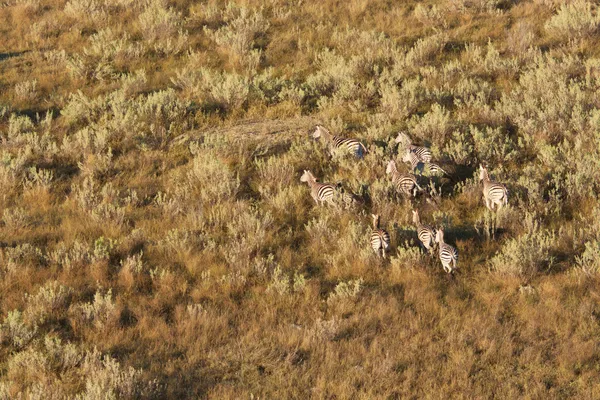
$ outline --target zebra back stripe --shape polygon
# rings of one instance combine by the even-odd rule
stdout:
[[[375,252],[381,249],[386,249],[389,247],[390,239],[389,234],[385,230],[381,229],[377,229],[372,231],[371,238],[371,246]]]
[[[430,149],[426,147],[420,146],[416,146],[412,144],[408,146],[409,151],[413,152],[418,158],[420,160],[424,162],[430,162],[432,159],[432,154]]]
[[[488,199],[496,201],[504,199],[505,203],[507,200],[507,190],[505,186],[499,183],[489,181],[485,186],[486,191],[485,194]]]
[[[318,199],[321,201],[324,201],[332,199],[334,195],[335,191],[334,185],[328,184],[314,183],[314,187],[316,191]]]
[[[364,145],[359,141],[355,139],[339,137],[334,135],[331,138],[331,140],[333,147],[339,149],[344,148],[348,151],[358,156],[364,155],[367,151]]]
[[[411,195],[411,191],[416,187],[420,189],[414,176],[409,174],[402,174],[397,172],[393,174],[393,182],[397,189]]]
[[[426,247],[432,245],[435,239],[435,234],[432,228],[426,225],[419,224],[417,228],[417,235],[422,244]]]
[[[458,260],[458,251],[452,246],[448,244],[444,243],[440,246],[440,258],[442,262],[442,263],[449,264],[454,260]]]

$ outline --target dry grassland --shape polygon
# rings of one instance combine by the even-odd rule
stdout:
[[[144,0],[4,0],[0,8],[0,399],[136,399],[140,398],[281,399],[600,398],[600,20],[599,4],[590,0],[311,1],[307,0],[232,1]],[[407,172],[394,139],[405,130],[416,144],[426,144],[449,175],[434,179],[415,200],[395,194],[385,170],[390,159]],[[411,210],[418,207],[423,222],[444,228],[446,241],[459,250],[459,270],[451,276],[418,246]],[[352,208],[316,207],[300,177],[303,170],[361,196],[365,203]],[[497,214],[495,238],[488,238],[493,221],[484,204],[477,172],[481,162],[509,189],[509,207]],[[361,160],[328,153],[323,143],[310,137],[316,123],[366,144],[370,152]],[[393,242],[387,260],[377,258],[369,245],[371,213],[378,213]]]

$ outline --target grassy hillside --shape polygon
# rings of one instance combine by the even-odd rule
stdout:
[[[599,398],[600,272],[600,11],[596,2],[578,0],[322,1],[53,0],[9,0],[0,4],[0,156],[0,399],[283,398],[584,398]],[[409,171],[394,140],[402,130],[417,144],[426,144],[450,175],[421,183],[428,189],[413,199],[394,193],[385,165],[394,158],[402,172]],[[446,241],[459,250],[459,271],[447,276],[438,259],[421,251],[412,222],[412,209],[419,209],[423,222],[444,228]],[[364,203],[353,208],[317,207],[300,177],[303,170],[361,196]],[[328,153],[324,143],[310,137],[316,124],[365,143],[370,151],[362,160]],[[477,170],[482,162],[509,191],[509,207],[494,216],[484,206]],[[371,213],[378,213],[393,242],[387,260],[377,259],[369,244]]]

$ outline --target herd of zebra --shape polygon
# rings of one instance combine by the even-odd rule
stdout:
[[[421,173],[426,172],[431,175],[444,175],[448,174],[439,165],[432,162],[432,151],[427,147],[414,145],[406,134],[401,132],[394,141],[405,148],[402,161],[410,164],[412,173],[400,173],[394,160],[389,161],[386,168],[386,173],[390,178],[395,189],[399,192],[409,196],[415,197],[418,191],[424,190],[419,186],[415,172]],[[413,210],[412,220],[415,225],[418,239],[422,246],[428,253],[433,254],[437,243],[439,258],[445,272],[451,273],[457,269],[458,253],[456,248],[444,242],[444,232],[442,228],[435,228],[421,223],[418,210]],[[356,139],[340,137],[332,134],[321,125],[317,125],[312,137],[316,139],[322,138],[326,143],[332,156],[337,152],[342,152],[361,158],[368,152],[366,146]],[[508,191],[505,185],[491,180],[485,166],[480,165],[479,178],[483,185],[483,197],[487,208],[492,212],[499,210],[508,203]],[[304,170],[300,180],[308,184],[312,197],[317,205],[327,204],[337,206],[335,199],[338,189],[336,185],[318,182],[316,177],[309,170]],[[380,216],[372,213],[372,231],[370,237],[370,245],[377,255],[384,258],[390,246],[390,236],[388,232],[380,227]]]

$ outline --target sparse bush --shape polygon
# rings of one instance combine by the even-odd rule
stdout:
[[[336,303],[354,299],[361,292],[363,284],[362,278],[348,281],[346,282],[341,282],[337,285],[332,293],[331,292],[327,299],[328,304],[334,304]]]
[[[443,15],[443,11],[436,5],[430,6],[425,6],[421,4],[416,4],[414,11],[414,15],[422,24],[433,27],[435,29],[440,29],[437,27],[446,27],[447,23]]]
[[[401,120],[412,114],[426,97],[426,93],[422,85],[422,80],[419,78],[413,78],[403,82],[399,88],[393,83],[385,83],[381,85],[380,92],[382,109],[394,117]]]
[[[290,293],[300,293],[304,292],[306,285],[306,281],[305,276],[296,272],[291,279],[282,272],[278,265],[273,271],[271,279],[271,282],[267,288],[267,292],[277,292],[281,296],[286,295]]]
[[[261,54],[260,50],[254,49],[255,38],[259,35],[265,33],[269,27],[269,22],[262,14],[262,10],[251,10],[245,7],[236,7],[231,2],[224,14],[227,24],[215,30],[205,27],[204,30],[218,45],[224,47],[230,51],[248,71],[256,71]]]
[[[26,319],[39,323],[43,323],[48,316],[68,307],[70,299],[72,293],[72,289],[55,281],[50,281],[47,284],[40,288],[36,295],[32,295],[26,294],[27,303],[28,303],[25,313]]]
[[[65,13],[77,20],[83,20],[92,24],[100,26],[106,23],[108,17],[108,13],[102,1],[96,0],[70,0],[65,4],[64,11]]]
[[[413,268],[422,264],[423,264],[423,254],[421,249],[415,244],[410,242],[406,242],[403,246],[398,247],[395,255],[392,255],[391,259],[391,263],[392,269]]]
[[[30,223],[30,218],[24,209],[18,207],[13,208],[8,208],[4,210],[3,215],[3,220],[6,226],[10,229],[21,229],[27,227]]]
[[[110,399],[123,398],[131,399],[136,398],[148,398],[158,393],[158,385],[156,381],[144,381],[142,378],[142,371],[132,367],[126,368],[122,367],[115,359],[107,355],[103,356],[95,349],[87,353],[81,367],[81,373],[85,378],[85,391],[77,395],[75,399],[88,400],[102,398],[106,398]]]
[[[89,303],[79,304],[72,307],[74,313],[83,323],[87,324],[92,323],[98,330],[113,322],[117,319],[117,308],[112,297],[112,289],[110,289],[103,295],[99,289],[95,295],[93,301]]]
[[[532,277],[544,270],[552,267],[554,259],[551,253],[556,237],[554,233],[541,228],[538,220],[533,216],[528,214],[524,221],[524,225],[525,233],[516,238],[509,239],[503,247],[500,253],[490,260],[492,270],[502,273],[527,277]]]
[[[37,80],[33,80],[31,81],[27,81],[21,82],[16,85],[14,89],[16,98],[20,101],[25,102],[33,102],[37,100],[38,93],[37,90]]]
[[[40,188],[44,190],[49,190],[54,177],[53,171],[34,167],[31,167],[26,178],[23,185],[27,188]]]
[[[203,68],[199,70],[191,70],[187,68],[177,72],[177,77],[171,80],[175,85],[183,90],[191,96],[199,99],[207,108],[216,107],[221,107],[227,111],[238,109],[245,103],[249,95],[250,85],[248,80],[239,74],[221,73],[213,71]]]
[[[600,242],[596,240],[592,241],[585,242],[585,250],[580,256],[576,256],[576,264],[581,272],[587,275],[597,275],[600,271]]]
[[[43,253],[39,248],[27,243],[7,248],[2,252],[2,257],[6,263],[6,267],[13,272],[17,272],[17,267],[32,266],[40,266],[44,261]]]
[[[146,42],[158,53],[171,54],[178,54],[184,50],[188,37],[187,33],[182,30],[183,22],[183,17],[180,13],[171,8],[166,8],[161,0],[149,1],[149,6],[140,14],[139,19],[140,26]]]
[[[218,159],[214,153],[207,150],[199,150],[194,157],[192,164],[187,174],[187,180],[189,185],[195,192],[199,192],[200,196],[199,200],[205,203],[220,202],[234,197],[239,187],[239,180],[226,164]]]
[[[28,324],[24,322],[23,315],[20,311],[14,310],[8,313],[0,327],[0,343],[4,342],[10,344],[16,349],[20,349],[27,345],[35,336],[38,328],[36,324]]]
[[[127,259],[121,261],[121,266],[122,270],[125,270],[134,273],[138,274],[144,272],[146,268],[145,267],[142,259],[143,251],[138,254],[127,257]]]
[[[561,4],[556,14],[545,23],[545,28],[549,31],[560,37],[577,38],[597,32],[600,21],[596,8],[588,0],[576,0]]]
[[[319,318],[315,321],[314,325],[310,331],[310,336],[317,340],[332,340],[336,335],[340,327],[340,320],[334,317],[333,319],[329,320],[323,320]]]
[[[434,104],[429,112],[421,118],[414,117],[410,123],[415,136],[431,142],[435,145],[434,150],[443,148],[452,129],[452,121],[450,117],[450,113],[442,106],[438,104]]]

